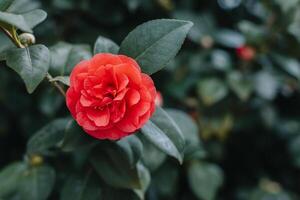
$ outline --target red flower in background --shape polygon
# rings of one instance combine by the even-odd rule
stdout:
[[[72,115],[77,122],[87,133],[96,138],[101,139],[107,139],[116,140],[131,134],[144,125],[154,112],[155,108],[156,89],[152,80],[149,76],[141,72],[139,65],[131,58],[121,55],[116,55],[105,53],[95,55],[93,58],[81,62],[75,66],[70,76],[70,87],[67,92],[66,97],[66,103]]]
[[[236,50],[237,54],[241,59],[246,61],[250,61],[254,59],[256,53],[255,49],[249,46],[240,46],[242,47],[238,47]]]
[[[160,92],[158,91],[157,91],[155,99],[155,105],[158,106],[162,106],[163,104],[163,98]]]

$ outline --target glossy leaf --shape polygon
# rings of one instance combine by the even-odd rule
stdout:
[[[146,138],[161,150],[167,154],[179,160],[180,163],[182,163],[183,157],[182,155],[184,148],[185,143],[183,135],[181,131],[177,125],[174,121],[162,108],[158,107],[157,107],[155,112],[152,118],[142,127],[141,131]]]
[[[6,56],[6,61],[7,65],[19,74],[24,81],[28,92],[31,93],[33,92],[44,78],[45,77],[49,67],[50,58],[49,55],[49,50],[43,45],[34,45],[27,48],[14,48],[7,51]]]
[[[26,164],[22,162],[16,162],[7,166],[0,171],[0,198],[2,198],[6,197],[6,196],[16,192],[20,179],[21,176],[24,172],[26,168]]]
[[[26,23],[27,23],[30,28],[33,28],[45,20],[47,16],[47,13],[44,11],[40,9],[36,9],[36,10],[31,11],[24,14],[23,15],[24,18]]]
[[[23,175],[20,180],[19,187],[19,191],[20,195],[22,198],[22,200],[46,200],[50,194],[53,188],[55,180],[55,171],[49,166],[41,166],[37,167],[33,167],[27,170]]]
[[[60,200],[97,200],[101,199],[101,190],[100,185],[90,172],[85,177],[75,176],[75,175],[68,178],[62,189],[61,196]]]
[[[195,161],[190,164],[190,165],[188,169],[188,180],[191,188],[195,195],[199,198],[205,200],[214,200],[216,196],[216,194],[218,190],[222,184],[223,180],[223,176],[222,172],[219,167],[215,165],[207,163],[197,162],[199,161]]]
[[[57,147],[64,137],[64,133],[67,123],[71,120],[67,118],[60,118],[62,119],[57,119],[51,122],[45,126],[32,136],[29,140],[27,144],[27,153],[30,154],[46,154],[46,155],[50,153],[49,149],[55,147]]]
[[[171,59],[173,59],[179,50],[185,38],[193,24],[192,22],[184,21],[180,20],[166,19],[160,19],[147,22],[139,26],[131,32],[129,34],[124,40],[121,45],[119,54],[124,54],[131,57],[137,61],[141,67],[143,72],[148,74],[152,74],[163,68]]]
[[[115,187],[131,189],[141,189],[141,182],[140,182],[138,169],[136,166],[132,167],[130,162],[129,155],[118,146],[110,142],[104,143],[99,144],[96,148],[94,148],[91,154],[91,158],[90,160],[94,168],[101,178],[108,184]]]
[[[109,39],[101,36],[99,36],[96,41],[94,47],[94,54],[101,53],[108,53],[117,54],[119,50],[119,46],[116,43]]]
[[[16,0],[1,0],[0,3],[0,11],[5,11],[8,9],[6,8],[10,8],[8,7]]]
[[[31,33],[32,31],[31,27],[26,23],[25,19],[22,15],[14,14],[6,12],[1,12],[0,10],[0,26],[1,24],[1,23],[8,24],[13,26],[25,32],[27,32]]]
[[[73,45],[68,43],[62,42],[58,42],[58,43],[50,48],[51,56],[51,61],[50,68],[51,74],[55,75],[56,76],[62,76],[69,75],[72,70],[80,61],[91,58],[91,50],[89,46],[87,45]]]

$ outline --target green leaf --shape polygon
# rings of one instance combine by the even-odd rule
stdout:
[[[62,189],[61,196],[60,200],[97,200],[101,199],[101,191],[100,186],[90,172],[85,177],[75,176],[75,175],[68,178],[64,185]]]
[[[29,140],[27,144],[27,154],[45,154],[45,155],[49,154],[49,149],[55,147],[57,147],[64,137],[64,133],[66,126],[66,124],[71,120],[68,118],[60,118],[62,119],[57,119],[51,122],[45,126],[32,136]]]
[[[119,50],[119,46],[116,43],[109,39],[101,36],[99,36],[96,41],[94,47],[94,54],[101,53],[108,53],[117,54]]]
[[[141,184],[141,189],[135,189],[133,190],[141,200],[144,200],[145,198],[145,194],[149,186],[151,181],[151,177],[150,173],[146,167],[140,163],[138,163],[137,166],[139,174],[139,176]]]
[[[142,161],[145,166],[151,171],[155,171],[165,160],[167,155],[160,150],[148,140],[147,140],[143,134],[138,134],[138,135],[141,140],[143,144],[143,149],[144,149],[142,157]]]
[[[92,55],[91,56],[91,51],[90,46],[86,45],[73,45],[68,43],[62,42],[58,42],[58,43],[50,48],[51,56],[51,62],[50,66],[51,74],[53,74],[56,76],[60,76],[69,75],[72,70],[75,66],[77,64],[81,61],[83,60],[90,59]]]
[[[228,89],[224,82],[216,78],[205,78],[207,79],[200,80],[198,83],[198,93],[199,95],[202,99],[204,103],[205,104],[209,106],[216,103],[221,100],[227,95],[228,91]]]
[[[175,57],[181,46],[185,38],[193,24],[192,22],[179,20],[167,19],[160,19],[147,22],[139,26],[131,32],[129,34],[124,40],[121,45],[119,54],[124,54],[131,57],[137,61],[141,67],[143,72],[148,74],[152,74],[163,68],[171,59]]]
[[[16,162],[7,166],[3,169],[0,172],[0,198],[4,198],[4,197],[13,193],[17,190],[19,182],[19,180],[21,176],[24,172],[26,168],[26,165],[22,162]]]
[[[82,130],[82,128],[78,125],[76,121],[70,119],[66,125],[66,126],[63,140],[60,146],[61,150],[65,152],[71,152],[75,150],[78,150],[78,148],[85,147],[92,145],[96,143],[96,141]]]
[[[233,71],[228,74],[227,79],[228,83],[230,87],[235,93],[242,101],[246,101],[250,96],[253,90],[253,84],[249,78],[243,76],[240,72],[236,71]]]
[[[9,13],[0,11],[0,26],[1,24],[1,23],[8,24],[13,26],[25,32],[27,32],[32,33],[32,29],[30,27],[26,22],[23,16],[21,15]]]
[[[43,79],[45,77],[49,67],[50,58],[49,55],[49,50],[43,45],[34,45],[27,48],[14,48],[7,51],[6,56],[6,61],[7,65],[19,74],[24,81],[28,92],[32,93]]]
[[[136,164],[140,158],[143,150],[143,145],[137,136],[133,135],[130,135],[116,142],[117,145],[125,152],[128,157],[129,162],[131,165],[132,166],[136,165]]]
[[[9,7],[15,0],[1,0],[0,3],[0,11],[6,11]]]
[[[179,186],[180,171],[177,165],[171,162],[165,162],[160,168],[155,171],[152,177],[152,184],[161,196],[168,197],[170,197],[166,199],[176,199],[176,196]]]
[[[183,135],[181,131],[177,125],[169,115],[161,108],[157,107],[155,112],[152,118],[142,127],[141,131],[146,138],[151,142],[158,148],[167,154],[179,160],[181,164],[183,159],[183,154],[185,143]]]
[[[133,168],[127,154],[120,146],[116,145],[112,142],[103,142],[93,149],[90,160],[94,168],[101,178],[108,184],[112,186],[120,188],[135,189],[141,189],[141,184],[138,169],[135,165]]]
[[[44,11],[40,9],[36,9],[36,10],[31,11],[24,14],[22,14],[24,18],[26,23],[27,23],[30,28],[33,28],[45,20],[47,16],[47,13]]]
[[[19,187],[19,191],[20,195],[22,198],[22,200],[46,200],[50,194],[53,188],[55,180],[55,172],[53,168],[49,166],[40,166],[38,167],[33,167],[27,170],[23,175],[20,180]]]
[[[191,188],[195,195],[199,198],[205,200],[214,200],[217,192],[221,185],[222,185],[223,179],[223,175],[221,169],[217,166],[213,164],[198,162],[199,161],[195,161],[190,163],[190,165],[188,169],[188,180]]]
[[[52,82],[56,82],[57,81],[62,83],[68,86],[70,86],[70,77],[68,76],[57,76],[53,78],[49,81]]]

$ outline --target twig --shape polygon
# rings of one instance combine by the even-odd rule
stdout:
[[[66,94],[64,90],[61,86],[60,84],[59,84],[55,81],[50,81],[54,78],[47,72],[46,77],[51,84],[58,89],[61,94],[65,97],[66,97]]]

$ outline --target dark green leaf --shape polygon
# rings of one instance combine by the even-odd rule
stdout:
[[[63,118],[52,121],[41,129],[30,138],[27,144],[27,153],[30,154],[48,154],[49,152],[49,148],[57,147],[64,137],[64,133],[67,123],[71,120],[68,118]]]
[[[132,165],[130,166],[135,166],[137,162],[140,158],[143,150],[143,146],[141,142],[137,136],[133,135],[129,136],[128,136],[116,142],[119,147],[125,152],[128,157],[129,163]]]
[[[141,140],[143,144],[143,149],[144,149],[142,157],[142,161],[147,168],[151,171],[153,171],[157,169],[165,160],[167,155],[160,150],[148,140],[147,140],[143,134],[140,134],[138,135]]]
[[[179,160],[180,163],[182,163],[183,158],[182,154],[184,149],[185,143],[183,135],[181,131],[173,120],[162,108],[158,107],[157,107],[155,112],[152,118],[143,126],[141,130],[144,136],[151,142],[161,150],[167,154]]]
[[[100,36],[99,36],[96,41],[94,47],[94,54],[101,53],[108,53],[117,54],[119,50],[119,46],[111,40],[107,38]]]
[[[114,144],[111,142],[105,142],[98,145],[92,152],[90,161],[98,174],[106,183],[112,186],[122,188],[133,189],[133,188],[137,189],[141,188],[141,181],[140,183],[138,168],[136,167],[132,167],[130,162],[128,158],[127,152],[123,151],[119,146]]]
[[[77,122],[73,120],[69,120],[67,124],[66,125],[64,136],[62,143],[60,146],[62,150],[62,151],[69,152],[76,150],[81,147],[85,147],[89,145],[93,145],[96,141],[91,137],[85,133],[82,129],[77,123]]]
[[[25,164],[22,162],[16,162],[7,166],[3,169],[1,169],[0,174],[0,198],[4,198],[6,196],[16,192],[19,182],[21,176],[24,172],[26,168],[26,164]]]
[[[35,9],[37,10],[34,10],[24,14],[23,15],[24,18],[26,23],[27,23],[30,28],[33,28],[45,20],[47,16],[47,13],[44,11],[40,9]]]
[[[7,65],[19,74],[24,81],[28,92],[32,93],[43,79],[45,77],[49,67],[50,58],[49,55],[49,50],[43,45],[34,45],[27,48],[14,48],[7,51],[6,56],[6,61]]]
[[[129,34],[124,40],[121,45],[120,50],[120,54],[124,54],[133,58],[141,65],[142,71],[148,74],[152,74],[163,68],[171,59],[175,57],[181,46],[188,32],[193,25],[193,23],[187,21],[168,19],[160,19],[147,22],[139,26],[131,32]]]
[[[15,0],[1,0],[0,3],[0,11],[6,11],[7,9]]]
[[[46,200],[50,194],[53,188],[55,180],[55,171],[49,166],[41,166],[37,167],[33,167],[27,170],[23,175],[20,180],[19,186],[19,190],[18,190],[22,198],[22,200]]]
[[[90,172],[85,177],[73,176],[70,177],[66,182],[63,187],[60,200],[97,200],[101,199],[101,190],[100,186]]]
[[[50,48],[51,56],[51,62],[50,67],[51,73],[52,71],[54,75],[59,76],[69,75],[72,70],[75,66],[77,64],[81,61],[83,60],[90,59],[91,57],[91,51],[90,46],[86,45],[73,45],[68,43],[62,42],[60,42]]]
[[[21,15],[9,13],[0,11],[0,26],[1,24],[1,23],[8,24],[13,26],[25,32],[27,32],[31,33],[32,31],[32,30],[28,24],[26,22],[23,16]]]
[[[190,164],[190,165],[188,169],[188,179],[192,190],[197,197],[204,200],[214,200],[216,196],[216,194],[218,190],[222,184],[223,180],[223,175],[221,169],[217,166],[212,164],[195,161]]]
[[[145,198],[145,194],[150,184],[151,180],[150,172],[148,170],[145,166],[140,163],[138,163],[137,166],[139,174],[139,176],[141,184],[141,189],[134,189],[134,191],[141,200],[144,200]]]

